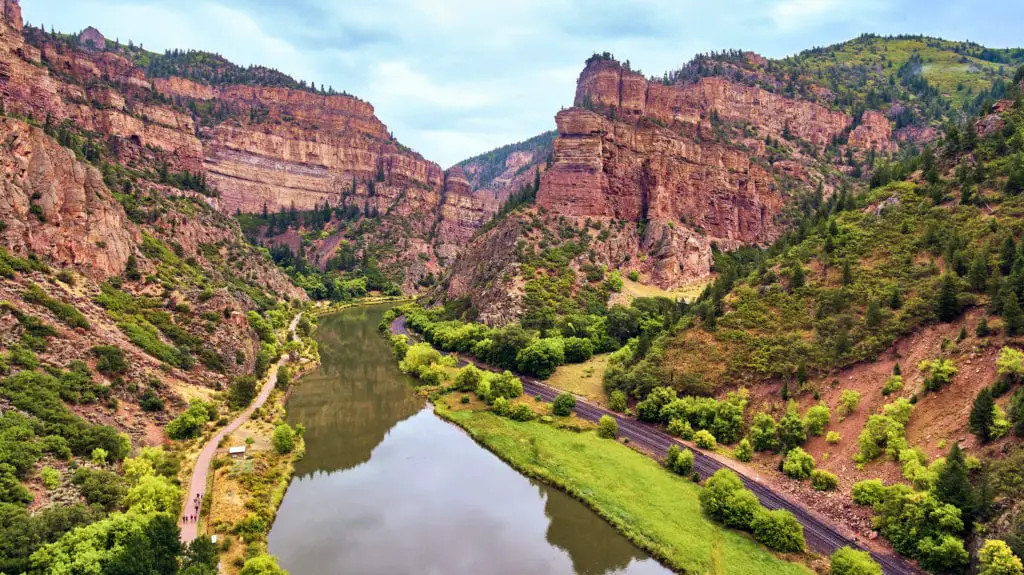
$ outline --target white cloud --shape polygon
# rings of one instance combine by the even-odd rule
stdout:
[[[823,16],[827,15],[840,6],[841,0],[786,0],[771,7],[771,17],[778,27],[785,30],[791,30],[801,28],[816,21]]]
[[[428,104],[442,108],[472,109],[486,106],[494,101],[494,93],[479,84],[460,82],[441,84],[425,74],[412,69],[408,63],[400,61],[384,61],[376,64],[369,89],[371,94],[384,98],[397,99],[412,104]]]

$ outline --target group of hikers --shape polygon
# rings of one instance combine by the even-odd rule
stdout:
[[[187,514],[183,515],[182,520],[183,524],[193,523],[197,523],[202,500],[202,493],[197,493],[193,499],[193,502],[195,510],[195,514]]]

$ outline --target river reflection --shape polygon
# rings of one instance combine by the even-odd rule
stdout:
[[[356,308],[322,319],[318,333],[323,367],[303,379],[287,404],[289,421],[306,426],[306,456],[299,465],[269,536],[270,550],[293,575],[444,573],[535,573],[541,574],[668,573],[590,510],[564,494],[521,476],[454,426],[441,421],[423,401],[412,394],[409,379],[397,370],[388,344],[375,330],[386,306]]]

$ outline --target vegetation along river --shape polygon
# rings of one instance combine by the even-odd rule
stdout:
[[[398,371],[389,343],[375,330],[387,306],[355,307],[321,319],[317,337],[322,361],[320,369],[304,377],[287,403],[289,423],[305,425],[306,455],[299,464],[269,536],[269,549],[293,575],[438,573],[443,574],[542,574],[669,573],[666,569],[637,548],[585,506],[557,490],[524,477],[477,444],[462,431],[435,416],[428,403],[414,395],[413,380]]]

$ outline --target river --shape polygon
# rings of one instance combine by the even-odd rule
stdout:
[[[398,371],[389,345],[376,329],[387,305],[352,308],[321,319],[317,334],[322,366],[302,379],[287,403],[288,422],[305,426],[306,455],[300,461],[269,536],[269,549],[293,575],[428,574],[663,574],[670,573],[579,502],[554,489],[524,477],[468,437],[462,430],[436,417],[429,404],[413,393],[413,380]]]

